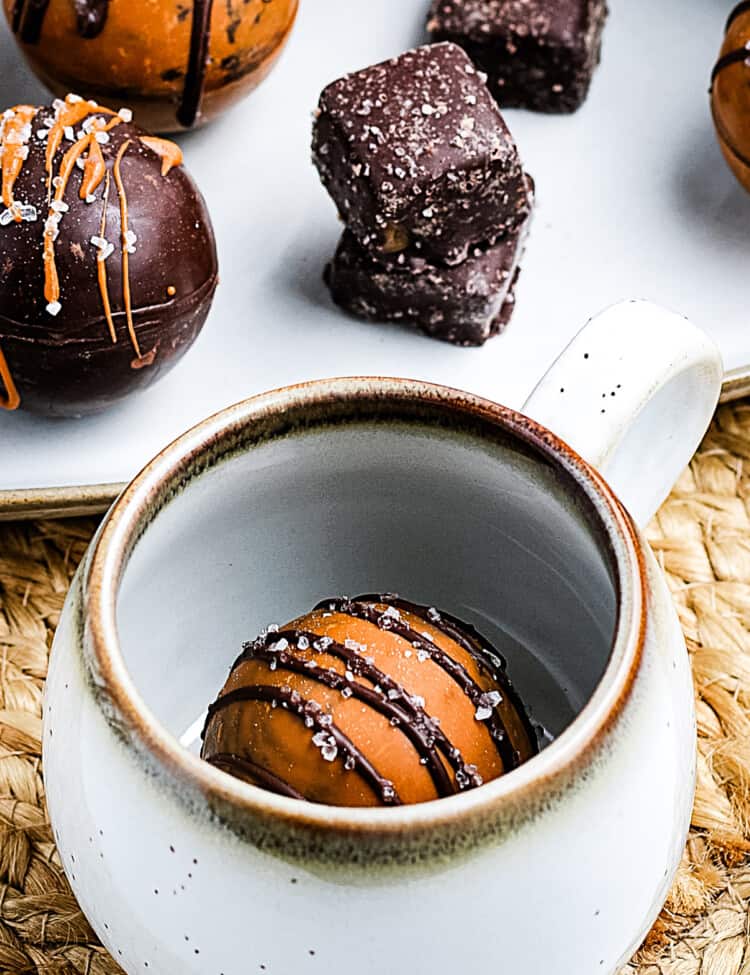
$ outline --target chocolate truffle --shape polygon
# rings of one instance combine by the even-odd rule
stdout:
[[[478,346],[499,333],[509,322],[515,303],[514,289],[526,235],[525,224],[492,246],[475,247],[469,257],[459,265],[450,266],[430,264],[420,260],[384,265],[372,258],[349,231],[344,232],[333,260],[326,270],[325,278],[335,303],[356,316],[373,321],[400,322],[415,326],[426,335],[462,346]]]
[[[111,2],[101,0],[4,0],[5,14],[22,49],[38,77],[59,96],[72,89],[114,107],[124,102],[136,111],[140,123],[153,131],[166,132],[203,124],[249,93],[269,73],[291,29],[297,12],[298,0],[224,0],[193,0],[192,4],[173,0]]]
[[[750,3],[742,2],[735,7],[726,25],[726,34],[718,62],[714,68],[711,81],[711,107],[720,147],[728,164],[742,186],[750,192]]]
[[[244,780],[283,795],[337,806],[389,806],[427,801],[471,789],[512,770],[538,752],[536,736],[523,707],[509,681],[503,659],[473,628],[446,614],[385,594],[322,601],[312,612],[280,629],[274,627],[246,646],[206,719],[202,758]]]
[[[181,164],[181,152],[175,144],[148,134],[132,123],[129,109],[116,113],[73,95],[48,107],[16,106],[0,117],[0,159],[2,174],[0,227],[0,405],[58,416],[76,416],[101,410],[128,394],[152,384],[178,361],[198,335],[209,310],[217,281],[216,249],[210,219],[199,191]]]
[[[433,41],[451,41],[462,46],[478,67],[487,73],[489,88],[501,106],[526,108],[549,113],[571,112],[579,108],[587,96],[594,70],[600,60],[601,40],[607,13],[605,0],[433,0],[427,27]]]
[[[473,243],[491,242],[518,226],[527,217],[530,208],[517,148],[486,85],[464,52],[452,43],[424,46],[331,83],[322,93],[314,127],[313,157],[323,182],[335,202],[345,223],[363,246],[375,256],[400,252],[409,248],[438,263],[456,264],[465,259]]]

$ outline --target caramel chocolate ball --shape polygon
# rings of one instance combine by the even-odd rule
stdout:
[[[111,3],[107,0],[2,0],[11,27],[36,75],[59,96],[71,89],[115,107],[123,102],[135,110],[142,125],[154,131],[169,132],[205,123],[248,94],[269,73],[294,23],[299,0],[194,0],[190,4],[174,0]]]
[[[370,595],[322,601],[313,611],[281,628],[273,628],[245,646],[216,702],[209,709],[204,734],[202,758],[237,777],[283,795],[336,806],[387,806],[424,802],[474,788],[513,769],[537,753],[536,736],[525,711],[509,681],[502,658],[473,628],[446,614],[388,595]]]
[[[750,192],[750,3],[742,2],[735,7],[727,22],[725,38],[718,61],[713,70],[711,85],[711,108],[721,150],[728,164],[743,187]]]
[[[182,156],[177,144],[152,136],[132,123],[129,109],[116,113],[72,94],[49,107],[17,106],[0,115],[0,408],[19,408],[55,416],[76,416],[100,411],[133,391],[149,386],[175,365],[195,340],[208,314],[217,281],[216,246],[209,216],[200,193],[181,164]]]

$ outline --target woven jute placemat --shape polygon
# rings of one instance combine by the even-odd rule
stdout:
[[[698,786],[691,836],[667,906],[637,957],[620,975],[750,975],[748,908],[750,904],[750,401],[721,407],[699,452],[650,527],[648,537],[669,581],[691,653],[698,711]],[[32,975],[108,975],[122,971],[100,946],[77,905],[61,869],[45,811],[41,755],[41,701],[50,645],[70,579],[96,526],[89,520],[0,526],[0,922],[0,972]]]

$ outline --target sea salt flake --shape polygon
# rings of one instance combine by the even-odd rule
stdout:
[[[50,208],[55,212],[61,214],[69,211],[69,205],[60,200],[53,200],[50,204]]]
[[[12,212],[9,208],[7,208],[0,213],[0,226],[7,226],[14,220],[14,216]]]
[[[345,676],[346,680],[350,682],[354,681],[354,675],[352,671],[350,670],[346,670],[345,672]]]
[[[423,696],[419,695],[412,695],[410,698],[412,704],[416,707],[423,708],[425,705],[425,700]]]
[[[306,669],[317,669],[318,663],[313,659],[307,661],[304,665]]]
[[[434,607],[430,607],[427,611],[427,615],[429,620],[433,622],[439,622],[441,619],[440,613]]]
[[[121,108],[118,112],[119,117],[123,122],[127,123],[131,122],[133,118],[133,114],[131,110],[127,108]]]
[[[54,317],[58,315],[61,310],[62,306],[59,301],[54,301],[47,304],[46,310],[50,315]]]
[[[421,111],[423,115],[428,116],[432,116],[435,112],[435,108],[431,105],[425,102],[421,107]]]
[[[64,132],[65,138],[72,142],[76,142],[75,134],[74,130],[72,126],[64,126]]]
[[[36,207],[30,203],[21,205],[19,210],[22,221],[33,222],[38,219],[38,213]]]
[[[85,198],[85,202],[88,204],[93,204],[96,200],[96,196],[93,194],[88,194]]]
[[[105,131],[97,131],[95,134],[95,140],[100,144],[105,144],[109,143],[110,139],[109,134]]]
[[[318,651],[323,651],[330,647],[333,642],[332,638],[328,637],[321,637],[313,642],[313,648]]]
[[[429,652],[425,650],[419,650],[417,653],[417,658],[420,663],[422,663],[431,658],[431,656]]]
[[[66,101],[70,104],[74,104],[82,102],[83,100],[82,96],[78,95],[74,93],[71,93],[67,95]]]
[[[357,763],[352,755],[348,755],[344,763],[344,767],[346,771],[353,771]]]
[[[388,689],[387,696],[390,701],[396,700],[401,697],[401,693],[396,689]]]
[[[353,690],[349,687],[344,687],[341,692],[343,698],[347,699],[353,696]]]
[[[306,636],[302,635],[297,639],[297,645],[298,649],[303,650],[309,649],[310,644],[309,640]]]
[[[381,794],[384,801],[392,801],[396,795],[395,790],[391,782],[386,782],[382,787]]]
[[[365,649],[364,645],[361,644],[354,640],[347,638],[344,642],[344,646],[348,649],[353,651],[358,652]]]

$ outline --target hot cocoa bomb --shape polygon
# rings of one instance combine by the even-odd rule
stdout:
[[[114,112],[72,94],[48,107],[19,105],[0,115],[0,407],[24,409],[53,416],[77,416],[101,411],[126,395],[149,386],[171,369],[196,339],[208,314],[217,282],[217,258],[211,221],[200,192],[182,165],[181,149],[174,143],[152,136],[134,124],[129,109]]]
[[[737,5],[730,15],[726,27],[726,34],[719,58],[713,70],[711,85],[711,108],[720,146],[726,160],[736,177],[746,190],[750,191],[750,3],[742,2]]]
[[[152,0],[145,2],[94,0],[3,0],[9,23],[34,72],[58,96],[72,89],[114,107],[124,102],[136,111],[141,124],[155,132],[168,132],[203,124],[245,96],[266,76],[276,60],[293,25],[299,0],[195,0],[189,3],[178,0]]]
[[[282,795],[337,806],[393,806],[427,801],[471,790],[512,770],[537,753],[537,738],[525,710],[509,680],[503,659],[476,630],[451,615],[389,595],[369,595],[323,601],[307,614],[282,627],[273,627],[245,647],[206,720],[202,757],[211,764],[243,780]]]

